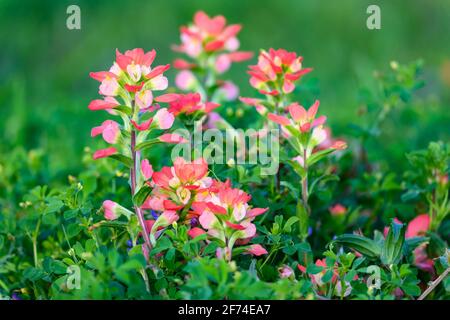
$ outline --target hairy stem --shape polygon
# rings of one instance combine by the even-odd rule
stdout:
[[[131,189],[132,197],[134,197],[136,190],[137,174],[139,166],[139,154],[135,151],[136,141],[136,133],[134,129],[132,129],[131,136],[131,144],[132,162],[132,166],[130,170],[131,184]],[[142,231],[145,243],[144,243],[146,254],[144,254],[148,264],[149,260],[149,255],[151,248],[151,244],[148,231],[146,227],[144,219],[144,215],[140,207],[134,204],[135,211],[139,221]],[[144,280],[146,286],[146,290],[150,293],[150,285],[148,276],[145,268],[141,269],[141,274]]]
[[[139,166],[139,156],[135,150],[136,142],[136,134],[135,130],[132,130],[131,135],[131,142],[132,162],[132,166],[130,170],[131,182],[131,188],[132,198],[135,194],[136,190],[137,174]],[[145,224],[144,217],[142,210],[139,206],[135,205],[135,211],[142,229],[143,233],[144,241],[148,251],[149,252],[151,248],[151,244],[148,231]]]
[[[307,158],[307,154],[306,149],[304,149],[303,158],[304,163],[305,175],[302,179],[301,183],[302,185],[302,200],[305,208],[309,216],[310,212],[310,208],[308,202],[309,197],[308,180],[308,173]]]

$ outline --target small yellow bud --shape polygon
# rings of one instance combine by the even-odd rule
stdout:
[[[390,63],[390,67],[394,70],[398,70],[399,66],[398,62],[396,61],[391,61]]]

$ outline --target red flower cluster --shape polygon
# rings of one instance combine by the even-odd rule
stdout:
[[[220,240],[226,253],[223,257],[230,258],[233,247],[238,240],[243,244],[256,235],[256,227],[252,222],[256,216],[264,213],[268,209],[253,208],[247,203],[252,199],[250,195],[239,189],[232,188],[230,181],[222,182],[208,177],[208,164],[201,158],[189,163],[182,158],[176,158],[173,167],[164,167],[161,171],[153,173],[151,184],[154,188],[151,194],[144,204],[142,208],[162,212],[152,227],[151,234],[154,239],[159,227],[166,226],[171,222],[178,220],[192,224],[188,234],[193,237],[206,233],[211,237]],[[263,254],[261,247],[247,247],[247,253]]]
[[[247,72],[251,75],[250,83],[253,87],[259,90],[261,94],[270,95],[279,95],[280,92],[287,93],[291,93],[295,88],[295,82],[300,79],[301,76],[313,70],[310,68],[302,68],[302,63],[303,57],[298,57],[295,52],[289,52],[283,49],[274,50],[270,48],[269,52],[262,50],[259,56],[257,65],[249,66],[250,70]]]

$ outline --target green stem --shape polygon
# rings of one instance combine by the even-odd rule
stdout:
[[[130,149],[132,156],[132,167],[130,168],[131,190],[132,198],[136,194],[137,180],[137,173],[139,169],[139,153],[135,150],[136,142],[136,131],[133,129],[131,129],[131,142]],[[146,228],[144,217],[144,213],[139,206],[135,205],[135,211],[138,218],[139,223],[141,227],[144,240],[144,245],[147,250],[146,260],[148,265],[150,258],[150,252],[152,247],[148,232]],[[142,275],[146,286],[147,292],[151,293],[150,292],[150,288],[148,276],[145,269],[143,269]],[[135,113],[135,105],[134,100],[132,104],[133,114]]]
[[[41,223],[41,218],[39,218],[34,232],[32,236],[33,251],[34,263],[34,264],[37,269],[38,265],[38,257],[37,244],[37,240]]]

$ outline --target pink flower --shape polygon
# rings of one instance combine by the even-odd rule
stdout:
[[[255,107],[256,111],[260,114],[264,116],[267,114],[267,108],[263,105],[263,101],[260,99],[245,97],[239,97],[239,100],[245,104],[251,106]]]
[[[185,143],[189,142],[186,139],[181,136],[177,134],[171,134],[167,133],[160,136],[157,138],[162,142],[174,144]]]
[[[260,215],[263,214],[268,211],[269,208],[254,208],[252,209],[251,209],[247,212],[246,217],[255,217]]]
[[[258,256],[266,254],[268,254],[267,250],[263,248],[260,244],[253,244],[248,248],[246,249],[246,253],[253,255]]]
[[[120,136],[120,131],[118,123],[114,121],[110,120],[107,120],[103,122],[101,126],[95,127],[91,130],[91,136],[94,137],[100,134],[102,134],[103,139],[107,142],[111,144],[115,144],[118,140]]]
[[[144,51],[142,48],[136,48],[134,49],[125,51],[124,55],[118,50],[116,50],[116,62],[122,71],[126,71],[130,70],[129,74],[130,73],[134,73],[138,72],[132,69],[135,67],[139,67],[140,71],[145,71],[140,74],[146,74],[151,71],[149,69],[154,60],[156,56],[155,50],[152,50],[146,53]]]
[[[172,224],[179,219],[179,218],[178,214],[174,211],[170,210],[166,210],[161,214],[153,225],[151,231],[152,235],[156,232],[158,228],[162,227],[163,228],[168,226]]]
[[[151,106],[153,101],[153,95],[151,91],[149,90],[144,90],[137,93],[136,92],[135,100],[137,105],[141,110],[144,109],[145,109]]]
[[[99,88],[99,93],[106,96],[116,96],[119,90],[119,84],[117,80],[117,74],[116,74],[112,72],[102,71],[100,72],[92,72],[91,71],[90,76],[94,79],[101,82],[101,84]]]
[[[155,49],[146,53],[140,47],[132,50],[128,50],[123,54],[116,50],[116,63],[121,70],[127,73],[132,82],[128,84],[128,90],[132,92],[136,92],[133,85],[139,83],[137,87],[140,91],[141,84],[145,81],[147,89],[154,90],[163,90],[167,88],[167,79],[162,74],[169,69],[171,65],[163,65],[157,66],[152,69],[151,66],[156,56]]]
[[[303,133],[309,132],[313,128],[322,126],[326,120],[326,116],[321,116],[315,119],[319,105],[319,101],[317,99],[315,102],[307,111],[301,106],[297,103],[293,103],[286,108],[288,108],[291,119],[284,116],[277,115],[272,113],[268,114],[268,118],[272,121],[277,123],[283,126],[293,126],[299,131]]]
[[[180,180],[184,184],[193,184],[198,181],[202,179],[207,175],[208,171],[208,166],[205,160],[202,158],[197,159],[192,162],[187,162],[182,158],[180,157],[175,159],[174,164],[174,170],[175,174]]]
[[[179,69],[191,69],[197,66],[195,63],[191,63],[183,59],[177,59],[173,61],[173,64],[174,68]]]
[[[239,25],[234,25],[226,26],[226,19],[222,16],[210,17],[201,10],[194,15],[194,24],[187,27],[185,26],[181,27],[181,37],[182,45],[175,47],[175,50],[183,52],[192,57],[197,57],[203,52],[213,52],[225,50],[235,51],[238,47],[238,42],[235,37],[242,27]]]
[[[409,222],[406,230],[405,237],[408,238],[424,235],[428,230],[430,225],[430,218],[428,214],[422,214],[420,215],[419,215]]]
[[[189,190],[194,190],[199,189],[202,187],[208,187],[211,183],[211,179],[207,177],[208,170],[208,166],[204,159],[197,159],[192,162],[188,162],[182,158],[176,158],[173,167],[163,167],[161,171],[157,172],[154,172],[152,179],[155,186],[163,190],[167,190],[172,195],[180,193],[179,187],[187,188]],[[182,201],[177,198],[173,200],[178,203]]]
[[[103,100],[98,99],[91,101],[89,105],[88,106],[89,109],[94,111],[95,110],[101,110],[112,109],[119,105],[119,104],[114,98],[110,97],[105,97],[105,99]]]
[[[110,200],[105,200],[103,203],[103,209],[105,213],[104,216],[107,220],[114,220],[118,218],[122,215],[124,215],[128,217],[126,218],[130,218],[132,212],[116,203]]]
[[[101,95],[108,96],[115,96],[118,94],[119,90],[119,84],[115,78],[106,77],[102,82],[99,88],[99,92]]]
[[[153,120],[153,118],[151,118],[147,120],[140,124],[136,123],[134,120],[130,120],[130,121],[135,129],[139,131],[145,131],[149,129],[151,124],[152,124]]]
[[[247,72],[251,75],[250,82],[252,86],[266,94],[278,95],[279,93],[273,85],[274,83],[281,82],[282,84],[282,91],[285,93],[291,93],[295,88],[295,82],[303,75],[313,70],[311,69],[302,69],[302,57],[297,57],[296,52],[287,52],[286,50],[282,49],[275,50],[271,48],[268,52],[262,50],[258,58],[258,64],[248,67],[251,69]]]
[[[345,141],[341,140],[337,140],[332,144],[331,148],[338,150],[343,150],[347,148],[347,143]]]
[[[247,60],[251,58],[253,54],[250,52],[241,52],[237,51],[239,47],[239,41],[236,36],[241,31],[241,26],[236,24],[226,26],[226,19],[222,16],[210,17],[202,11],[198,11],[194,16],[193,23],[188,26],[183,26],[180,28],[181,34],[181,44],[172,48],[176,51],[182,52],[193,58],[194,63],[182,59],[178,59],[174,61],[175,68],[184,70],[176,77],[176,85],[183,90],[193,90],[195,85],[196,80],[190,71],[197,72],[197,67],[201,64],[200,57],[207,56],[210,62],[208,68],[215,68],[216,72],[223,73],[228,70],[233,62],[239,62]]]
[[[238,97],[239,93],[239,89],[233,82],[229,81],[225,81],[219,88],[219,92],[221,92],[227,101],[232,101],[236,99]]]
[[[153,118],[153,119],[156,123],[158,127],[158,128],[163,130],[171,128],[173,124],[174,120],[174,115],[165,108],[163,108],[158,110]]]
[[[117,78],[117,74],[113,72],[107,71],[102,71],[98,72],[90,72],[90,77],[100,82],[104,81],[107,78]]]
[[[347,208],[342,205],[338,203],[333,206],[329,208],[330,213],[334,216],[338,216],[345,215],[346,211],[347,213]]]
[[[291,121],[287,118],[283,116],[278,115],[271,113],[269,113],[267,117],[268,117],[268,119],[278,124],[283,126],[287,126],[291,125]]]
[[[179,217],[176,212],[172,211],[164,211],[160,218],[165,221],[164,224],[170,225],[176,221],[177,221]]]
[[[222,54],[218,56],[215,63],[215,68],[218,73],[223,73],[229,69],[231,65],[231,61],[228,55],[226,54]]]
[[[116,50],[116,60],[109,71],[91,72],[90,76],[96,80],[101,82],[99,89],[100,94],[108,97],[112,97],[117,95],[125,90],[131,93],[135,93],[136,104],[142,109],[148,108],[152,102],[152,94],[151,90],[163,90],[167,88],[168,84],[167,78],[163,76],[164,72],[169,69],[170,65],[162,65],[152,68],[151,65],[155,58],[156,54],[155,49],[146,53],[140,48],[128,50],[123,54],[118,50]],[[100,109],[109,109],[115,106],[110,105],[96,101],[91,104],[89,108],[95,110]]]
[[[191,71],[187,70],[183,70],[177,74],[175,81],[176,86],[182,90],[186,91],[191,90],[193,89],[196,82],[196,79],[194,75]]]
[[[188,235],[192,238],[194,239],[195,238],[201,235],[207,233],[202,229],[197,227],[193,227],[195,228],[191,228],[188,232]]]
[[[153,173],[153,169],[151,164],[150,164],[148,159],[145,159],[141,161],[141,170],[142,174],[145,179],[145,180],[149,180],[152,177]]]
[[[103,206],[105,213],[105,218],[109,220],[114,220],[118,218],[119,216],[116,211],[115,209],[117,205],[118,204],[110,200],[106,200],[103,202]]]
[[[182,113],[187,115],[195,113],[195,112],[208,113],[219,106],[218,104],[210,102],[202,103],[201,101],[201,97],[199,93],[190,93],[186,94],[182,94],[178,95],[177,99],[169,103],[169,111],[176,116]]]
[[[289,278],[294,275],[294,272],[292,268],[286,265],[284,265],[278,269],[280,277],[281,278]]]
[[[227,71],[230,67],[233,61],[234,62],[239,62],[247,60],[252,58],[254,53],[250,52],[232,52],[230,53],[226,53],[220,54],[217,58],[215,62],[215,68],[218,73],[223,73]]]
[[[113,147],[109,147],[109,148],[98,150],[94,153],[93,158],[94,160],[106,157],[108,157],[116,153],[117,153],[117,149]]]
[[[169,94],[164,94],[155,98],[156,103],[157,102],[164,103],[170,103],[177,100],[179,96],[179,94],[175,93],[167,93]]]

